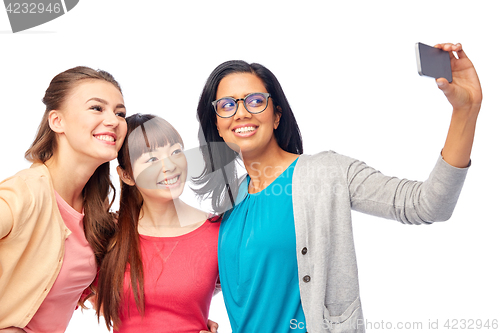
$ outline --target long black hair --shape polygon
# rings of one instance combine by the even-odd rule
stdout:
[[[121,324],[120,317],[121,310],[129,308],[122,306],[125,295],[123,287],[127,285],[124,281],[125,272],[129,265],[130,280],[128,284],[139,312],[144,315],[144,272],[140,249],[140,241],[138,229],[139,218],[144,199],[136,185],[131,186],[120,180],[121,187],[120,202],[120,208],[118,216],[118,227],[114,236],[111,240],[99,271],[96,311],[103,316],[108,330],[112,327],[117,330]],[[128,128],[126,137],[118,154],[118,164],[128,175],[133,176],[133,164],[143,153],[152,151],[159,147],[178,143],[183,146],[182,138],[172,125],[162,118],[149,114],[135,114],[126,118]]]
[[[219,144],[224,142],[218,133],[216,125],[216,114],[211,103],[215,100],[219,84],[224,77],[236,73],[248,73],[253,74],[260,78],[273,101],[274,108],[273,112],[281,115],[279,125],[274,134],[278,144],[285,151],[296,154],[303,154],[302,140],[299,128],[287,99],[279,82],[272,72],[261,64],[255,63],[250,64],[240,60],[231,60],[217,66],[208,78],[201,94],[197,109],[197,115],[200,125],[198,136],[205,164],[205,169],[201,175],[192,181],[201,188],[194,190],[202,198],[211,197],[213,210],[219,213],[223,212],[234,205],[235,191],[238,182],[236,169],[236,165],[239,155],[225,144]]]

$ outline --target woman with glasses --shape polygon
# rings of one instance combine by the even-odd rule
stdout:
[[[197,112],[200,123],[199,137],[207,167],[198,180],[199,195],[212,198],[213,209],[220,213],[225,211],[219,234],[219,271],[223,294],[233,332],[364,332],[351,221],[351,209],[409,224],[425,224],[449,219],[459,196],[469,164],[475,125],[482,99],[481,89],[475,69],[459,44],[440,44],[435,46],[450,53],[453,76],[453,84],[439,78],[436,82],[454,108],[447,140],[435,166],[426,182],[409,181],[386,176],[360,161],[329,151],[310,156],[302,154],[302,140],[298,126],[277,78],[265,66],[237,61],[228,61],[218,66],[209,76],[200,98]],[[235,163],[230,162],[236,155],[240,155],[248,175],[239,181]],[[211,143],[225,141],[228,147]]]

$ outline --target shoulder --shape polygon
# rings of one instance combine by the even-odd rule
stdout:
[[[214,229],[217,233],[219,229],[221,224],[222,219],[222,215],[211,215],[207,220],[206,222],[210,225],[210,229]]]
[[[50,175],[47,168],[44,164],[40,163],[34,163],[30,168],[26,169],[20,171],[14,175],[0,182],[0,187],[7,187],[13,184],[19,185],[24,184],[30,188],[34,188],[38,186],[41,186],[45,188],[47,184],[51,184]]]
[[[308,155],[304,154],[300,156],[298,160],[296,165],[296,169],[309,169],[307,170],[316,169],[322,169],[326,168],[333,169],[337,168],[344,169],[357,160],[330,150],[331,151],[325,151],[312,155]]]
[[[344,188],[349,182],[350,177],[361,169],[363,163],[350,157],[331,151],[325,151],[312,155],[302,155],[297,162],[294,172],[292,183],[295,188],[307,188],[311,191],[319,191],[320,194],[327,189],[329,190],[335,186]]]
[[[19,172],[15,175],[0,182],[0,211],[2,222],[10,222],[14,229],[25,224],[29,221],[37,221],[33,217],[39,215],[42,210],[52,208],[55,198],[52,185],[48,171],[44,165],[33,165],[32,168],[26,169]]]
[[[8,190],[14,192],[23,192],[28,191],[32,193],[36,192],[49,193],[52,188],[52,184],[48,170],[44,164],[38,163],[32,165],[32,167],[20,171],[16,174],[0,182],[0,190]]]
[[[210,214],[210,217],[206,220],[207,228],[206,230],[216,238],[218,238],[218,236],[222,219],[222,215],[216,215]]]
[[[207,220],[208,222],[213,223],[220,223],[222,220],[222,215],[220,215],[210,214]]]
[[[0,182],[0,189],[4,193],[6,192],[2,190],[7,190],[21,199],[26,199],[30,197],[37,201],[45,204],[47,200],[50,201],[54,198],[52,182],[50,177],[50,173],[45,165],[40,163],[35,163],[30,168],[19,171],[18,173]]]
[[[330,151],[325,151],[317,153],[312,155],[304,154],[300,155],[299,160],[298,158],[297,164],[312,163],[322,163],[331,161],[337,158],[342,155],[335,152],[336,151],[328,150]]]

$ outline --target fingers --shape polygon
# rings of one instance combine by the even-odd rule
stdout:
[[[459,59],[468,58],[463,50],[461,48],[461,50],[456,52],[458,56]]]
[[[450,51],[457,52],[458,52],[462,50],[462,45],[459,43],[455,44],[451,43],[440,43],[442,44],[437,44],[433,47],[439,48],[445,51],[452,52]]]
[[[210,331],[206,333],[217,333],[218,327],[219,327],[218,323],[215,322],[209,319],[207,325]],[[204,330],[203,332],[205,332]]]
[[[441,49],[445,51],[450,52],[450,58],[455,59],[456,59],[453,54],[452,52],[456,53],[459,59],[466,58],[468,58],[463,50],[461,42],[456,44],[450,43],[442,43],[440,44],[436,44],[434,47]]]

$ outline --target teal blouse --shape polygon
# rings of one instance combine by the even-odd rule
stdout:
[[[297,159],[287,169],[262,191],[254,194],[248,194],[249,175],[242,183],[238,191],[237,205],[230,211],[225,214],[220,227],[218,250],[219,273],[224,300],[233,332],[249,333],[254,332],[306,332],[305,318],[300,299],[294,220],[292,202],[292,176]]]

